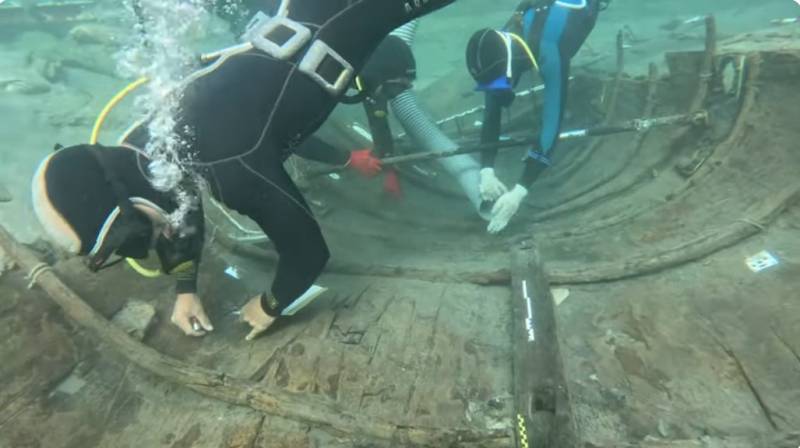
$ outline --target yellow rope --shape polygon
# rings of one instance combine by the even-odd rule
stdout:
[[[93,127],[89,142],[91,144],[96,144],[98,140],[99,134],[102,127],[108,116],[115,107],[134,90],[143,85],[150,80],[146,77],[142,77],[131,83],[115,95],[105,106],[101,111],[96,120]],[[136,261],[130,258],[126,258],[126,262],[134,271],[147,278],[154,278],[162,275],[159,269],[149,269],[144,267]]]

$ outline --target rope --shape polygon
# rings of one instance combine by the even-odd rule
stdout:
[[[740,222],[753,226],[761,231],[765,231],[766,230],[766,226],[756,221],[749,218],[740,218],[735,221]]]
[[[45,272],[52,271],[52,267],[46,263],[42,262],[34,266],[24,278],[30,281],[27,286],[28,289],[32,289],[36,283],[40,275]]]

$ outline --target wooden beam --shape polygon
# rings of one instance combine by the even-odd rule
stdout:
[[[649,274],[697,260],[733,245],[762,231],[790,205],[800,200],[800,186],[792,185],[773,196],[758,203],[735,222],[709,231],[702,235],[683,241],[671,248],[636,255],[621,261],[591,264],[575,267],[563,267],[553,264],[548,270],[548,277],[553,284],[569,284],[592,283],[616,280]]]
[[[533,248],[514,250],[512,258],[512,311],[514,318],[512,343],[514,356],[513,379],[516,415],[514,419],[517,430],[517,444],[518,448],[533,447],[557,447],[574,446],[571,442],[574,432],[574,427],[570,412],[559,347],[554,303],[544,269],[537,250]]]

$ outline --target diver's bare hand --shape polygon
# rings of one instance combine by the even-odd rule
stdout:
[[[178,294],[171,318],[171,322],[182,330],[186,335],[193,336],[202,336],[214,329],[204,310],[202,303],[197,295],[193,293],[185,293],[183,294]]]
[[[240,317],[242,321],[248,323],[252,328],[245,340],[249,341],[254,339],[272,325],[276,318],[270,316],[265,313],[261,305],[261,296],[259,295],[248,301],[240,311]]]

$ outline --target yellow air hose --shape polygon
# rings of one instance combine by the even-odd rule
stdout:
[[[96,144],[98,140],[99,134],[103,124],[112,110],[125,98],[133,91],[146,83],[150,80],[144,76],[131,83],[119,92],[107,103],[98,116],[93,127],[89,142],[91,144]],[[159,269],[148,269],[144,267],[135,260],[127,257],[126,261],[134,271],[147,278],[154,278],[162,275]]]
[[[506,33],[519,44],[520,44],[526,53],[536,71],[539,71],[539,67],[536,59],[528,44],[524,41],[521,37],[514,33]]]

